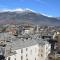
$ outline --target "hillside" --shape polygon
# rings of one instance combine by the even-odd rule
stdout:
[[[52,17],[48,17],[43,15],[39,13],[33,12],[34,11],[25,10],[24,12],[18,11],[14,11],[12,12],[8,11],[4,12],[0,12],[0,24],[14,23],[18,24],[22,22],[30,22],[35,24],[44,25],[57,25],[55,26],[60,25],[60,19],[59,19]]]

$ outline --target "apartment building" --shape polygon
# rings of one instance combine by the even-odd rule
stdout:
[[[6,60],[47,60],[48,58],[49,52],[50,54],[51,45],[50,45],[48,41],[47,43],[47,41],[40,38],[27,38],[29,39],[22,38],[18,39],[20,38],[15,38],[11,41],[7,41],[6,44],[7,44],[5,48],[4,46],[5,49],[5,54],[4,55]],[[4,51],[1,50],[1,52],[4,52]]]

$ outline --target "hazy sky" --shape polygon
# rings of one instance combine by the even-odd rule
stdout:
[[[0,0],[0,9],[9,9],[22,8],[28,8],[34,10],[38,12],[43,13],[47,15],[54,16],[60,16],[60,0]]]

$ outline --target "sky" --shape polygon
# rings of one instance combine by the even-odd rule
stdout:
[[[0,10],[7,9],[12,9],[21,8],[25,9],[23,8],[28,8],[33,10],[39,13],[40,13],[50,16],[60,16],[60,0],[0,0]]]

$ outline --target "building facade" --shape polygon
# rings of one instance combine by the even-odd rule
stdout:
[[[26,40],[26,39],[22,41],[23,42],[19,41],[21,42],[17,41],[18,43],[22,43],[17,45],[16,47],[14,44],[12,50],[11,48],[12,52],[10,50],[10,54],[8,54],[7,53],[6,60],[48,60],[48,56],[51,50],[51,45],[46,41],[39,39],[33,40],[35,39],[30,39]],[[17,46],[20,45],[19,47]],[[17,47],[18,47],[18,48],[17,49]],[[14,52],[15,52],[15,53],[14,54]]]

